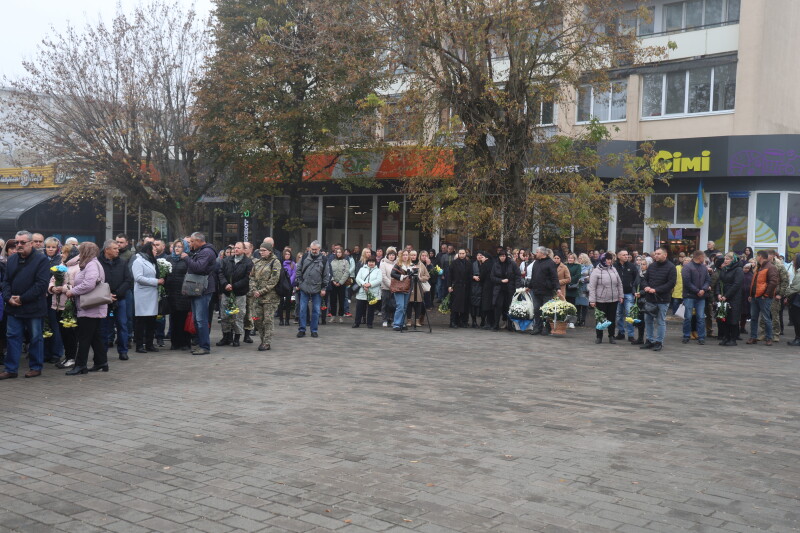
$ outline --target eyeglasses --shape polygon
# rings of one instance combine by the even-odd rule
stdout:
[[[31,241],[17,241],[16,246],[19,247],[24,246],[30,242]]]

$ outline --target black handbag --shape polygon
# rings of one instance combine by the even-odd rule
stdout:
[[[653,316],[657,316],[659,309],[658,304],[649,301],[645,301],[644,306],[643,312]]]

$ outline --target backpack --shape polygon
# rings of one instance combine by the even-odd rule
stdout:
[[[277,295],[282,298],[286,298],[291,296],[293,292],[293,288],[288,275],[285,268],[281,264],[280,269],[280,273],[279,280],[275,288]]]

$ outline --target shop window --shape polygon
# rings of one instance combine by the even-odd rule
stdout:
[[[676,194],[676,213],[675,224],[694,224],[694,215],[697,197],[697,194]]]
[[[616,233],[617,250],[624,249],[631,251],[635,250],[642,251],[644,240],[644,222],[642,213],[643,205],[642,200],[636,208],[624,205],[618,205],[617,212],[617,235]]]
[[[800,253],[800,194],[792,194],[788,194],[787,217],[786,248],[787,258],[793,258],[795,254]]]
[[[730,198],[730,213],[728,243],[728,247],[737,253],[742,253],[747,245],[748,213],[749,198]]]
[[[399,195],[382,195],[378,197],[378,221],[377,246],[384,249],[390,246],[399,247],[401,244],[401,235],[403,220],[403,196]],[[390,207],[394,204],[400,208],[394,211]]]
[[[708,240],[715,242],[716,249],[727,251],[725,230],[727,217],[727,194],[710,194],[707,211],[708,236]]]
[[[348,218],[347,223],[347,235],[346,246],[351,249],[357,245],[363,249],[366,244],[372,244],[372,218],[373,196],[349,196],[347,214]]]
[[[660,221],[665,221],[670,224],[674,223],[674,205],[671,200],[674,200],[674,195],[658,194],[653,194],[651,197],[651,218]]]
[[[327,196],[322,197],[323,205],[323,211],[322,244],[327,251],[335,244],[345,245],[346,200],[346,196]]]
[[[736,62],[712,67],[704,67],[660,74],[648,74],[643,76],[642,109],[642,118],[655,117],[666,115],[687,115],[703,113],[730,111],[735,110],[736,74]]]
[[[780,200],[780,193],[758,193],[756,199],[755,244],[778,244],[779,228]]]

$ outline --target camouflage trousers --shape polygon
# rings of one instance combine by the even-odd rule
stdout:
[[[273,300],[263,301],[254,299],[252,310],[252,317],[257,331],[261,339],[262,343],[270,343],[273,335],[274,321],[274,316],[279,304],[279,300]]]
[[[246,298],[246,311],[244,315],[244,329],[250,331],[254,329],[254,323],[252,319],[253,315],[254,298],[248,295]]]

